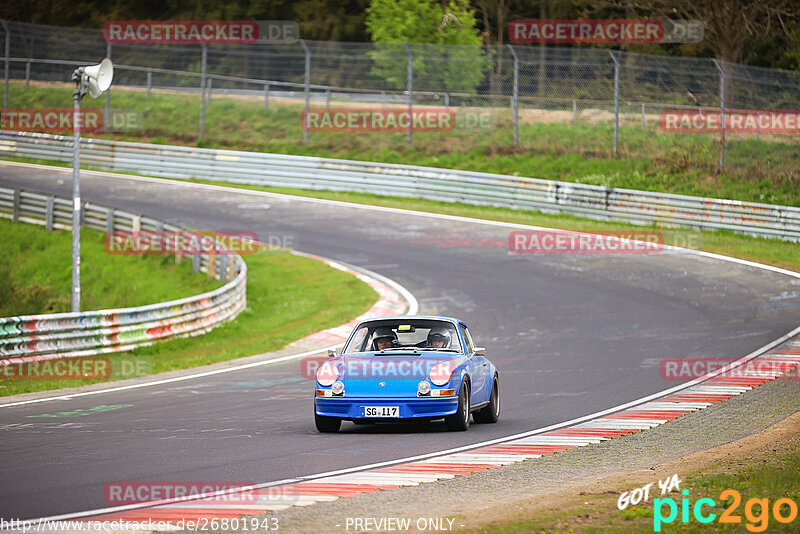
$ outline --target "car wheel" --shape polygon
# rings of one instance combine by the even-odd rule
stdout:
[[[448,430],[455,431],[465,431],[468,429],[471,412],[470,411],[470,406],[469,383],[465,380],[462,384],[461,390],[459,396],[458,408],[455,414],[445,417],[445,423]]]
[[[338,418],[333,417],[321,416],[316,413],[316,409],[314,409],[315,424],[318,431],[322,433],[335,433],[339,431],[341,424],[342,420]]]
[[[473,419],[475,423],[496,423],[499,418],[500,399],[499,396],[499,385],[496,377],[494,378],[489,404],[473,414]]]

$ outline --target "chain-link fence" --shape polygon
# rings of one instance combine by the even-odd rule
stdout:
[[[196,136],[201,140],[205,136],[206,108],[215,97],[223,95],[263,99],[263,108],[280,103],[297,116],[300,125],[303,110],[313,107],[349,106],[396,107],[410,110],[433,106],[458,109],[489,110],[496,119],[491,126],[510,130],[509,143],[517,144],[528,135],[519,126],[533,122],[605,121],[613,126],[612,152],[617,155],[621,126],[640,125],[645,132],[664,110],[689,108],[719,113],[729,109],[783,110],[800,108],[800,72],[759,68],[701,58],[684,58],[623,52],[604,49],[508,45],[480,46],[437,45],[417,43],[357,43],[304,41],[239,45],[150,45],[106,44],[101,30],[5,22],[5,88],[4,107],[8,108],[9,80],[53,82],[67,80],[73,65],[91,64],[108,55],[115,63],[114,87],[145,91],[148,97],[154,90],[191,92],[201,97]],[[106,117],[115,90],[105,93]],[[303,141],[316,133],[303,123]],[[724,158],[724,126],[721,135],[720,165]],[[405,141],[410,143],[415,132],[409,126]]]

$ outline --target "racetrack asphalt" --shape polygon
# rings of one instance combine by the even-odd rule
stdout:
[[[467,433],[447,433],[442,422],[419,426],[355,426],[346,422],[338,435],[318,435],[312,419],[312,382],[301,377],[299,361],[288,362],[177,383],[0,409],[4,466],[0,475],[0,517],[21,519],[103,508],[103,485],[118,481],[219,481],[266,482],[431,452],[522,432],[602,410],[677,385],[660,377],[659,362],[664,358],[687,357],[735,358],[746,355],[800,325],[800,279],[755,267],[682,252],[641,255],[512,255],[505,244],[513,228],[306,199],[83,171],[81,178],[83,200],[137,212],[199,229],[256,232],[262,242],[288,242],[293,248],[375,271],[402,284],[418,298],[421,313],[461,316],[501,373],[502,417],[496,425],[472,425]],[[71,170],[0,165],[0,185],[66,196],[71,194]],[[101,405],[114,409],[90,411]],[[74,414],[40,418],[62,412]]]

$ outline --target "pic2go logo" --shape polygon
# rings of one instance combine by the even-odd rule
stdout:
[[[784,524],[792,523],[798,515],[797,503],[788,498],[780,498],[775,501],[771,509],[767,498],[750,498],[745,504],[744,509],[745,517],[748,522],[744,527],[751,532],[763,532],[768,528],[770,511],[777,522]],[[717,503],[712,498],[702,498],[696,501],[692,507],[688,498],[689,491],[683,489],[680,510],[682,524],[690,523],[690,511],[696,521],[702,524],[711,523],[717,518],[716,514],[704,509],[704,505],[710,508],[716,507]],[[678,505],[673,498],[656,498],[654,502],[654,510],[653,523],[654,532],[661,532],[663,524],[671,524],[677,519],[678,511]],[[742,517],[735,513],[743,499],[737,490],[728,489],[720,493],[719,497],[720,501],[733,500],[719,517],[718,523],[742,524]],[[664,515],[665,505],[668,510],[668,515]]]

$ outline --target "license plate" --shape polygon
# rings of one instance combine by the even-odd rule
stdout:
[[[364,406],[364,417],[386,417],[395,418],[399,417],[399,406]]]

